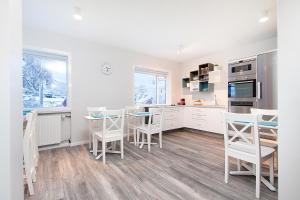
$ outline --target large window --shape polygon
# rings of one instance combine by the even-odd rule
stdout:
[[[167,73],[138,68],[135,70],[134,79],[134,95],[135,103],[138,104],[166,104],[166,87]]]
[[[68,78],[67,76],[68,60],[67,56],[46,53],[28,50],[24,50],[23,55],[23,98],[24,110],[29,110],[35,108],[45,108],[62,107],[66,107],[68,102],[67,100],[68,94]]]

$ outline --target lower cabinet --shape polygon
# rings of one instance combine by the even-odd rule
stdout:
[[[163,129],[164,131],[169,130],[181,128],[183,127],[183,108],[181,107],[168,107],[164,109],[164,118]]]
[[[164,129],[162,130],[167,130],[176,129],[184,127],[211,132],[223,134],[224,126],[222,112],[225,111],[225,108],[213,108],[193,107],[176,107],[172,108],[164,108]]]

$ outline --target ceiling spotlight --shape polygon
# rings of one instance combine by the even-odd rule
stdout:
[[[264,23],[268,21],[269,19],[269,14],[268,10],[265,10],[262,14],[259,20],[260,23]]]
[[[182,54],[184,50],[184,46],[183,45],[179,45],[177,51],[177,55],[178,55]]]
[[[82,20],[81,9],[78,7],[74,7],[74,11],[73,18],[76,20],[81,21]]]

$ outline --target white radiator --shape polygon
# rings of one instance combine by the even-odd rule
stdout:
[[[37,122],[37,136],[38,146],[42,146],[46,145],[57,144],[61,142],[61,122],[62,124],[61,114],[53,114],[49,115],[38,115]]]

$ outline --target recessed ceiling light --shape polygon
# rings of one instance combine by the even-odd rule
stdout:
[[[264,23],[268,21],[269,19],[269,15],[268,10],[265,10],[261,16],[259,20],[260,23]]]
[[[74,7],[74,11],[73,18],[78,21],[81,21],[82,20],[81,9],[78,7]]]

